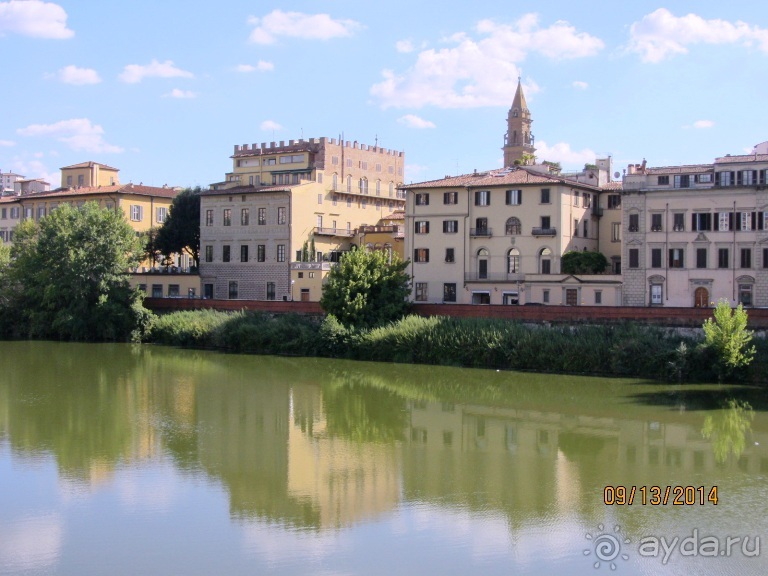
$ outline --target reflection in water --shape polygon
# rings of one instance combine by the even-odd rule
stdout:
[[[731,399],[727,401],[727,407],[714,416],[708,415],[705,419],[702,431],[703,438],[712,439],[712,448],[718,463],[724,463],[731,454],[737,459],[741,456],[744,451],[746,443],[746,433],[750,431],[754,417],[753,409],[748,402]]]
[[[701,430],[701,413],[689,407],[723,392],[723,387],[680,387],[589,378],[321,360],[227,355],[144,346],[4,343],[13,361],[0,376],[0,448],[7,442],[12,461],[22,466],[54,459],[62,483],[89,487],[82,499],[101,491],[117,491],[116,500],[132,514],[172,515],[183,490],[177,482],[206,480],[227,498],[227,517],[244,532],[240,539],[252,553],[276,555],[295,569],[291,546],[303,545],[305,557],[327,562],[330,553],[351,554],[333,535],[390,521],[392,534],[379,534],[383,545],[400,533],[415,537],[429,530],[435,548],[471,546],[487,558],[510,554],[519,568],[538,561],[529,552],[540,545],[556,549],[555,556],[578,562],[584,532],[606,521],[606,513],[635,539],[661,518],[670,518],[669,511],[602,505],[604,485],[722,484],[732,504],[696,511],[697,526],[724,526],[749,517],[756,529],[768,527],[752,500],[766,497],[768,417],[737,394],[726,410],[708,415]],[[17,566],[40,565],[58,557],[64,528],[44,530],[48,544],[34,557],[24,552],[31,514],[20,508],[4,508],[0,499],[0,539],[17,542]],[[126,490],[124,479],[134,469],[160,475],[151,497]],[[11,476],[7,492],[23,502],[27,490]],[[671,410],[683,393],[689,395],[687,411]],[[0,560],[9,561],[8,547],[0,543]],[[0,478],[8,459],[0,450]],[[676,522],[691,517],[680,509]],[[756,442],[745,442],[749,431]]]

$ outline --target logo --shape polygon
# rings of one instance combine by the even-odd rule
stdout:
[[[585,556],[590,556],[594,553],[596,560],[593,564],[594,569],[599,569],[603,563],[609,566],[611,570],[616,570],[617,565],[614,561],[620,558],[626,561],[630,559],[627,553],[622,554],[622,544],[631,544],[631,540],[623,536],[620,532],[620,527],[616,524],[613,534],[605,532],[603,524],[598,524],[598,531],[601,532],[594,537],[590,532],[585,535],[586,539],[593,542],[592,548],[585,549],[583,552]]]

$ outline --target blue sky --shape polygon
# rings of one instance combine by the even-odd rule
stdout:
[[[768,138],[768,3],[749,1],[583,2],[545,1],[532,3],[494,1],[452,2],[309,0],[281,3],[233,0],[193,3],[174,0],[118,2],[0,0],[0,54],[3,82],[0,130],[0,169],[59,182],[58,168],[90,159],[120,168],[122,181],[189,186],[218,182],[231,167],[232,145],[344,134],[347,139],[406,151],[406,183],[501,166],[506,116],[520,74],[533,117],[538,160],[560,161],[565,169],[578,169],[598,156],[612,155],[616,171],[646,158],[651,166],[711,162],[715,156],[743,153]]]

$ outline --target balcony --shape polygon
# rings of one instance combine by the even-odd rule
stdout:
[[[534,227],[531,234],[534,236],[556,236],[557,234],[556,228],[550,227]]]
[[[378,195],[370,193],[370,190],[362,191],[357,187],[350,190],[343,188],[334,189],[331,186],[327,191],[334,194],[346,195],[359,198],[368,198],[385,202],[392,201],[398,203],[405,203],[405,197],[399,193],[395,196],[391,196],[387,193]]]
[[[302,270],[317,271],[321,270],[326,271],[330,270],[334,263],[330,262],[293,262],[290,264],[291,270]]]
[[[464,274],[464,282],[487,282],[491,283],[494,282],[498,283],[509,282],[523,282],[525,279],[525,274],[521,273],[488,273],[482,274],[478,272],[469,272]]]
[[[404,231],[402,227],[395,225],[384,225],[380,226],[366,225],[361,225],[358,230],[360,234],[383,233],[390,234],[394,237],[404,237]]]
[[[470,237],[492,237],[492,228],[470,228]]]
[[[354,236],[354,231],[343,228],[336,228],[318,227],[314,227],[314,234],[320,236],[345,237],[349,238]]]

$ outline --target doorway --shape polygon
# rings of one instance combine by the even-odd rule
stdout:
[[[699,308],[704,308],[709,306],[709,294],[707,289],[703,287],[699,287],[695,289],[694,298],[694,307]]]

